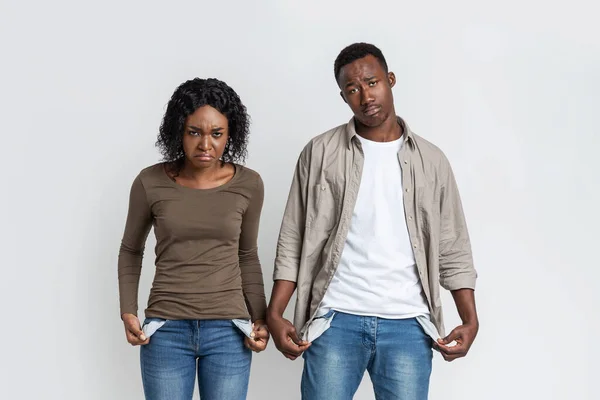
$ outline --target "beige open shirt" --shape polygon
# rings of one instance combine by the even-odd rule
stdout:
[[[338,265],[350,224],[361,180],[364,157],[353,119],[348,123],[337,127],[311,140],[303,150],[297,163],[280,231],[275,262],[274,280],[286,280],[296,282],[297,290],[294,324],[302,336],[316,313]],[[429,308],[431,320],[441,335],[445,335],[439,286],[452,290],[467,288],[474,289],[477,276],[473,263],[469,237],[457,186],[449,162],[440,149],[412,132],[401,118],[397,118],[404,129],[404,144],[397,155],[402,171],[405,216],[420,279]]]

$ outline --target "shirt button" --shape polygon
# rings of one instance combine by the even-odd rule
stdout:
[[[404,160],[404,164],[408,164],[408,161],[406,160]]]
[[[409,216],[408,219],[411,220],[413,219],[412,216]]]
[[[413,245],[413,248],[416,249],[417,249],[417,245]]]
[[[405,191],[406,192],[408,193],[409,192],[409,188],[406,188]]]

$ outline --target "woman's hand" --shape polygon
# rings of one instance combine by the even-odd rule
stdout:
[[[245,337],[245,343],[246,347],[251,350],[258,353],[265,350],[267,346],[269,339],[270,335],[266,323],[262,320],[256,320],[252,325],[253,329],[251,334],[251,338]]]
[[[149,338],[146,338],[141,329],[140,323],[138,318],[136,315],[129,313],[124,313],[121,317],[123,321],[125,329],[127,341],[133,346],[149,344]]]

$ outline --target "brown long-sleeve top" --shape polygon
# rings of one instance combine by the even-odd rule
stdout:
[[[219,319],[250,318],[254,321],[265,317],[266,305],[261,267],[257,252],[257,238],[264,193],[263,182],[257,172],[236,164],[234,177],[224,185],[211,189],[194,189],[183,186],[170,179],[161,163],[142,170],[132,184],[127,220],[119,254],[118,271],[121,313],[138,314],[138,289],[144,249],[149,230],[153,225],[156,238],[156,270],[145,316],[167,319]]]

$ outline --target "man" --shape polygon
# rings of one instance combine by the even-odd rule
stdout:
[[[355,43],[343,49],[335,61],[334,71],[342,99],[349,105],[354,115],[349,122],[312,139],[299,156],[280,232],[274,275],[275,282],[267,315],[267,323],[277,348],[292,361],[302,353],[305,361],[301,387],[303,400],[352,399],[365,372],[369,372],[377,399],[427,399],[433,347],[448,361],[465,356],[477,334],[478,324],[474,296],[476,272],[473,266],[469,237],[455,180],[448,161],[438,148],[412,132],[395,111],[392,92],[396,79],[379,48],[365,43]],[[442,338],[444,331],[439,285],[451,291],[463,324]],[[297,298],[293,325],[282,316],[295,289]]]

